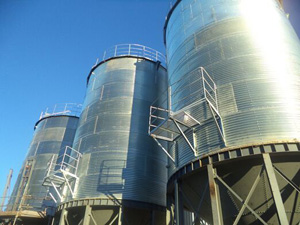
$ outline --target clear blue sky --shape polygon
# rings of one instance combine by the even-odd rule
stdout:
[[[0,197],[3,190],[8,172],[11,167],[14,171],[13,178],[14,183],[25,156],[33,134],[33,128],[42,110],[57,103],[72,102],[82,103],[85,93],[86,77],[97,58],[102,56],[104,50],[116,44],[125,43],[139,43],[153,48],[164,53],[163,36],[163,28],[165,17],[169,9],[169,0],[47,0],[0,0],[0,98],[1,102],[0,117],[0,149],[1,153],[0,172]],[[290,19],[300,36],[300,0],[285,0],[286,11],[290,14]]]

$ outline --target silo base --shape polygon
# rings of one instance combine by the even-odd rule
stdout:
[[[138,225],[142,224],[153,225],[166,225],[166,211],[164,207],[155,205],[131,201],[124,200],[96,199],[85,199],[83,200],[76,200],[60,205],[56,213],[54,220],[53,225],[66,225],[70,224],[75,225]]]
[[[194,220],[191,224],[237,225],[246,224],[256,225],[261,224],[289,224],[294,225],[299,224],[300,220],[300,147],[299,143],[278,143],[274,144],[268,144],[251,146],[219,152],[202,158],[188,164],[179,170],[171,178],[168,183],[169,209],[175,213],[173,224],[177,221],[175,225],[191,225],[185,220],[184,211],[191,211],[194,215]]]

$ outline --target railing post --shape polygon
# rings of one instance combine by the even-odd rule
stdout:
[[[66,111],[68,103],[66,103],[64,107],[64,113]]]
[[[128,48],[129,51],[128,53],[130,56],[131,52],[131,44],[129,44],[129,50]]]
[[[205,82],[204,77],[203,69],[201,66],[201,73],[202,81],[204,96],[204,98],[207,99],[206,94]]]
[[[104,61],[106,56],[106,51],[104,51],[103,58]]]
[[[172,94],[171,90],[172,92],[171,87],[170,85],[168,88],[168,104],[169,116],[172,116],[170,115],[172,111],[172,103],[171,94]]]
[[[65,169],[63,168],[64,166],[64,161],[67,150],[67,146],[66,145],[64,153],[61,164],[61,169]]]
[[[115,50],[114,57],[118,56],[117,55],[117,46],[118,48],[117,44],[115,47]]]
[[[75,175],[77,175],[78,166],[80,157],[81,157],[81,154],[78,152],[77,151],[77,155],[76,159],[77,157],[76,162],[75,171]]]

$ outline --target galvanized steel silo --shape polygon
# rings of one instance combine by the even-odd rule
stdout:
[[[35,125],[35,131],[25,160],[19,174],[18,178],[14,187],[7,211],[22,211],[27,210],[40,212],[40,216],[45,215],[43,213],[47,207],[53,207],[54,205],[48,193],[49,189],[42,186],[43,179],[47,171],[47,165],[50,159],[53,157],[57,158],[59,152],[64,150],[66,146],[72,146],[79,118],[79,114],[81,109],[81,105],[68,103],[70,104],[59,104],[54,107],[43,112],[39,120]],[[32,222],[27,222],[33,224],[34,218]],[[20,219],[22,220],[22,215]]]
[[[165,25],[165,40],[167,51],[169,81],[172,89],[171,96],[173,104],[172,113],[175,117],[181,109],[187,114],[186,120],[193,120],[191,128],[184,131],[186,139],[181,135],[176,139],[170,153],[178,159],[175,164],[171,164],[169,186],[172,194],[181,184],[191,202],[185,201],[185,207],[214,224],[231,224],[240,220],[240,224],[249,224],[256,220],[262,223],[283,223],[287,221],[291,224],[299,223],[299,200],[294,189],[289,190],[292,181],[299,186],[299,175],[300,103],[300,44],[297,36],[289,22],[280,2],[275,0],[178,0],[171,9]],[[273,165],[278,169],[276,177],[270,177],[271,170],[263,170],[255,189],[252,185],[262,164],[268,169],[268,156],[272,156]],[[215,190],[222,197],[214,199],[195,197],[196,192],[203,196],[208,193],[205,182],[199,183],[202,178],[208,181],[211,191]],[[247,202],[253,206],[249,208],[240,199],[246,199],[252,186],[255,191],[257,199]],[[212,169],[213,173],[199,173],[191,178],[184,178],[184,174],[201,169],[205,171]],[[274,184],[283,194],[282,201],[278,200],[280,195],[279,191],[272,195]],[[204,98],[205,91],[212,96],[197,104],[198,100]],[[200,211],[196,210],[202,200],[202,207]],[[193,147],[195,152],[191,151],[188,141]],[[221,201],[224,207],[218,209]],[[213,213],[210,207],[217,207]],[[215,110],[209,110],[214,105]],[[229,162],[225,167],[224,161]],[[287,178],[289,182],[281,180]]]
[[[69,222],[74,223],[74,215],[78,215],[78,222],[82,219],[94,220],[99,224],[118,224],[122,223],[135,224],[146,223],[151,220],[155,224],[165,224],[166,189],[167,175],[166,167],[167,161],[165,155],[160,151],[155,143],[147,134],[148,126],[149,108],[151,104],[167,87],[167,77],[166,70],[163,65],[165,61],[164,56],[156,51],[140,45],[132,44],[128,45],[118,45],[105,52],[103,60],[93,67],[88,77],[87,90],[82,113],[73,146],[83,154],[79,164],[78,171],[79,183],[72,204],[66,203],[60,207],[68,212],[64,216]],[[85,198],[87,207],[82,207],[77,210],[73,207],[79,202],[84,202]]]

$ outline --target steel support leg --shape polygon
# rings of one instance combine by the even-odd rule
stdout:
[[[180,184],[178,180],[176,180],[175,183],[175,211],[176,225],[184,225],[183,208],[183,202],[182,195],[180,189]]]
[[[59,224],[60,225],[66,225],[66,221],[67,213],[68,213],[66,209],[63,209],[61,213]]]
[[[215,181],[215,176],[214,174],[215,172],[213,168],[212,164],[208,164],[210,165],[207,165],[208,176],[209,184],[210,195],[212,211],[213,219],[213,224],[216,225],[223,225],[223,221],[221,204],[219,190],[218,184]]]
[[[85,209],[84,219],[83,220],[83,224],[81,225],[89,225],[90,223],[91,217],[91,213],[92,209],[90,205],[87,205]]]
[[[113,225],[114,222],[118,219],[119,215],[118,213],[108,225]]]
[[[285,210],[279,187],[278,184],[275,173],[270,156],[268,153],[264,153],[266,154],[263,154],[263,158],[267,174],[269,181],[270,186],[272,191],[273,198],[275,203],[278,215],[279,220],[281,225],[287,225],[289,224]]]
[[[151,225],[155,225],[155,212],[152,208],[150,218],[150,223],[149,224]]]
[[[172,203],[171,196],[169,195],[167,195],[167,203],[166,210],[167,208],[166,213],[166,224],[171,225],[169,224],[174,224],[170,222],[172,221]]]
[[[118,225],[122,225],[122,208],[120,205],[119,209],[118,220]]]

